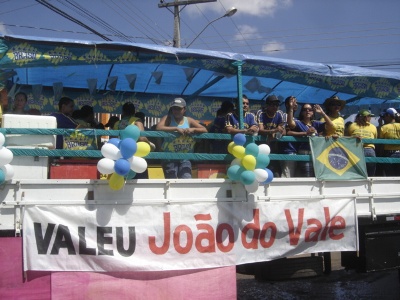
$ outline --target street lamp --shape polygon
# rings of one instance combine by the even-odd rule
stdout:
[[[209,22],[195,38],[191,41],[187,47],[188,48],[192,45],[195,40],[204,32],[207,27],[218,20],[223,18],[226,17],[230,17],[234,15],[237,11],[238,10],[234,7],[233,7],[230,9],[222,16]]]

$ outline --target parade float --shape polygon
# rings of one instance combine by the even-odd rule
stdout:
[[[25,297],[45,299],[56,298],[118,298],[122,299],[177,298],[232,299],[236,297],[236,266],[255,265],[258,276],[262,276],[264,263],[288,257],[324,253],[325,268],[329,270],[329,252],[351,253],[346,259],[367,271],[399,268],[400,185],[398,177],[368,177],[364,175],[355,179],[341,179],[344,173],[372,158],[358,161],[349,151],[339,160],[325,161],[334,178],[274,178],[267,166],[271,160],[311,160],[311,155],[289,156],[272,152],[263,144],[264,138],[222,134],[203,134],[195,136],[196,140],[223,139],[231,141],[226,154],[152,152],[138,141],[139,134],[150,138],[174,137],[174,134],[148,131],[138,133],[134,127],[126,131],[82,130],[83,136],[114,136],[98,150],[54,150],[55,135],[69,136],[74,130],[59,129],[47,113],[55,111],[60,95],[70,95],[79,107],[89,103],[98,113],[119,113],[123,103],[129,101],[151,118],[165,115],[174,96],[184,97],[188,104],[187,113],[199,120],[212,119],[223,99],[235,99],[244,93],[251,99],[251,109],[259,110],[268,94],[287,95],[294,94],[316,104],[335,93],[347,101],[349,113],[365,106],[377,110],[398,104],[400,75],[339,65],[327,65],[219,52],[125,43],[74,41],[8,36],[2,36],[0,48],[0,77],[3,89],[10,95],[22,88],[29,93],[29,107],[40,109],[43,116],[3,116],[0,138],[0,206],[1,295],[8,298]],[[162,178],[132,179],[133,173],[140,173],[149,168],[148,161],[188,159],[199,165],[225,164],[225,178],[166,179]],[[344,151],[350,147],[320,138],[314,138]],[[73,173],[57,172],[58,167],[68,164],[76,166]],[[374,158],[377,163],[399,163],[398,159]],[[300,141],[295,138],[283,137],[279,142]],[[394,141],[373,140],[377,143],[398,143]]]

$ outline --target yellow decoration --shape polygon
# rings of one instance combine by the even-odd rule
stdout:
[[[252,155],[245,155],[242,160],[242,164],[243,166],[246,170],[253,171],[255,169],[256,165],[256,158]]]
[[[151,151],[150,146],[147,142],[137,142],[137,150],[135,154],[134,155],[139,157],[143,157],[147,156],[150,152]]]
[[[232,141],[233,142],[230,142],[227,148],[228,148],[228,152],[231,154],[232,154],[233,148],[236,144]]]
[[[119,190],[124,186],[125,182],[125,181],[124,177],[116,173],[112,173],[109,179],[109,187],[113,190]]]
[[[232,154],[237,158],[238,158],[242,159],[245,155],[245,149],[244,147],[239,145],[235,145],[232,149]]]

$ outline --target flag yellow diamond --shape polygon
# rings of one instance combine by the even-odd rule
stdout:
[[[333,172],[340,176],[344,174],[348,169],[356,165],[360,160],[360,159],[338,141],[334,141],[331,145],[328,146],[325,150],[321,152],[317,159],[319,161],[325,166]]]

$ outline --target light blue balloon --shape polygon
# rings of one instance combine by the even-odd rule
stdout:
[[[131,138],[125,138],[119,143],[119,147],[121,155],[123,158],[127,159],[131,157],[136,153],[137,149],[137,144],[135,140]]]
[[[268,174],[268,178],[263,182],[260,184],[269,184],[274,178],[274,176],[271,170],[267,168],[264,169],[266,170]]]
[[[233,139],[233,140],[236,145],[240,145],[242,146],[244,145],[246,141],[246,137],[245,135],[241,133],[236,133]]]
[[[246,155],[252,155],[257,158],[257,156],[259,153],[259,149],[258,145],[254,143],[252,143],[248,144],[245,148],[245,151]]]
[[[270,159],[268,155],[264,154],[258,154],[256,158],[256,167],[254,168],[258,168],[262,169],[266,168],[269,164],[270,163]]]
[[[112,138],[110,139],[109,139],[108,143],[110,143],[114,145],[119,148],[119,143],[122,141],[118,138]]]
[[[133,179],[136,175],[136,171],[135,173],[134,171],[130,169],[129,173],[126,175],[126,179],[129,180]]]
[[[126,138],[131,138],[136,141],[137,141],[140,136],[140,129],[135,125],[128,125],[125,129],[120,132],[120,135],[122,140]]]
[[[2,169],[0,169],[0,184],[3,184],[6,180],[6,175]]]
[[[253,183],[256,179],[255,173],[252,171],[247,170],[243,172],[242,172],[240,176],[240,181],[245,185],[249,185]]]
[[[228,168],[227,173],[229,179],[239,181],[240,179],[240,174],[245,171],[245,170],[246,169],[239,165],[233,165]]]
[[[128,174],[130,170],[130,165],[129,161],[123,158],[120,158],[115,162],[114,169],[116,173],[122,176],[124,176]]]

